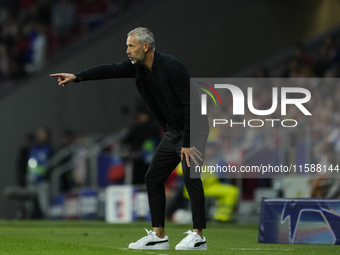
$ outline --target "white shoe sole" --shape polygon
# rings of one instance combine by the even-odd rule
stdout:
[[[141,250],[169,250],[170,248],[169,244],[168,246],[155,245],[151,246],[135,247],[130,247],[130,244],[128,248],[128,249]]]
[[[207,245],[203,245],[205,246],[195,247],[190,247],[192,248],[186,247],[177,247],[176,245],[175,250],[207,250]]]

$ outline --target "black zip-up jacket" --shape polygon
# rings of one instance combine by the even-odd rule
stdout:
[[[182,131],[182,147],[190,147],[190,132],[194,132],[194,130],[190,130],[190,107],[192,107],[191,112],[198,116],[199,112],[199,101],[198,94],[190,92],[191,83],[190,82],[190,77],[184,65],[179,60],[172,56],[155,51],[154,55],[154,59],[152,67],[152,72],[157,72],[162,90],[164,94],[167,103],[177,125]],[[140,64],[132,64],[130,60],[126,60],[121,62],[101,65],[87,69],[75,74],[77,78],[74,82],[115,78],[135,78],[137,88],[152,112],[163,128],[166,131],[166,118],[155,100],[154,95],[150,90],[148,83],[144,76],[145,67]]]

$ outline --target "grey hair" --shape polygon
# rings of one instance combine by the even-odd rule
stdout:
[[[144,27],[137,27],[129,32],[127,35],[128,37],[135,34],[137,42],[141,44],[147,43],[150,45],[150,49],[154,51],[155,49],[155,41],[153,33],[151,31]]]

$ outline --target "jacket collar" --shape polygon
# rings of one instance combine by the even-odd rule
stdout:
[[[161,57],[159,52],[155,51],[154,56],[154,60],[152,66],[152,71],[158,70],[157,69],[159,66]],[[139,79],[146,70],[144,66],[140,64],[136,64],[136,79]]]
[[[153,71],[159,67],[160,63],[161,57],[159,52],[155,51],[154,56],[154,60],[152,65],[152,69]]]

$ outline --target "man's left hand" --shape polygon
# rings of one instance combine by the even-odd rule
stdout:
[[[196,159],[196,158],[200,160],[201,161],[203,161],[202,156],[203,156],[201,152],[195,147],[186,148],[182,147],[181,154],[181,160],[183,160],[185,156],[186,160],[187,166],[190,167],[190,158],[191,158],[193,162],[194,162],[196,166],[200,166],[199,165]]]

